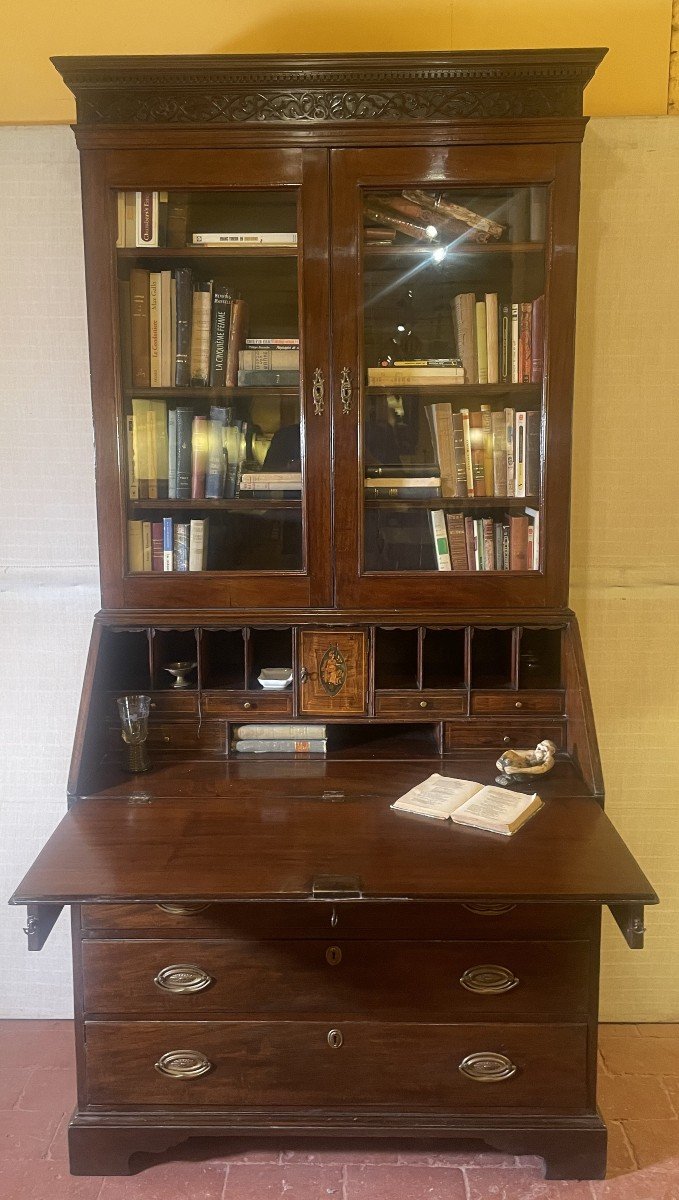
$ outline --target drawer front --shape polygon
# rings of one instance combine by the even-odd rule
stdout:
[[[565,745],[565,728],[564,723],[544,720],[528,722],[511,720],[511,721],[498,722],[473,721],[446,724],[444,728],[444,751],[454,750],[464,747],[484,747],[497,750],[498,755],[508,747],[525,749],[535,747],[542,739],[549,738],[559,750]]]
[[[587,1015],[588,981],[588,942],[396,942],[327,940],[224,941],[88,941],[83,944],[84,1008],[89,1014],[162,1015],[188,1019],[206,1015],[272,1013],[380,1016],[384,1019],[450,1020],[513,1019],[520,1017],[573,1017]]]
[[[471,714],[488,714],[492,713],[509,714],[518,714],[535,712],[550,714],[559,714],[563,712],[564,702],[564,694],[559,691],[500,691],[496,692],[473,692],[471,696]]]
[[[162,903],[93,904],[81,906],[81,925],[85,937],[99,936],[101,932],[182,938],[275,939],[279,938],[386,939],[497,940],[507,938],[586,938],[598,936],[600,906],[547,905],[459,904],[440,902],[417,902],[323,901],[317,900],[280,903]]]
[[[161,721],[149,720],[147,744],[150,748],[163,749],[162,748],[225,750],[226,746],[226,723],[219,721],[203,721],[199,727],[197,720],[190,721],[181,719]],[[119,750],[123,744],[119,725],[109,727],[107,731],[107,744],[111,750]]]
[[[466,692],[442,692],[425,690],[420,692],[376,692],[375,697],[375,712],[376,716],[399,715],[411,717],[441,717],[466,714],[468,700]]]
[[[198,702],[197,693],[189,689],[172,689],[165,691],[152,691],[147,693],[151,698],[150,709],[152,714],[158,716],[180,714],[186,717],[198,715]],[[116,698],[119,693],[111,695],[107,705],[107,718],[117,725],[119,719]]]
[[[363,715],[367,710],[368,666],[368,640],[365,630],[343,631],[324,630],[320,631],[303,629],[299,636],[299,658],[302,675],[299,704],[300,712],[309,715]]]
[[[267,693],[262,690],[254,692],[204,692],[202,698],[203,713],[207,715],[230,717],[242,717],[243,713],[254,714],[291,715],[293,710],[293,698],[291,690],[278,693]]]
[[[86,1087],[88,1104],[202,1107],[255,1105],[354,1107],[370,1103],[400,1110],[413,1106],[437,1106],[455,1110],[509,1111],[515,1108],[553,1113],[582,1112],[588,1105],[586,1078],[587,1032],[585,1025],[423,1025],[414,1023],[270,1021],[207,1022],[144,1021],[128,1023],[86,1022]],[[504,1072],[509,1076],[490,1082],[472,1078],[459,1069],[462,1063],[483,1077],[490,1070]],[[181,1078],[164,1071],[180,1071]]]

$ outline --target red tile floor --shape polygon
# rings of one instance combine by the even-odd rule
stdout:
[[[602,1025],[600,1049],[600,1106],[609,1126],[609,1173],[605,1182],[545,1182],[541,1160],[490,1153],[408,1149],[404,1143],[351,1146],[264,1142],[203,1148],[197,1142],[176,1150],[175,1155],[143,1160],[150,1165],[135,1176],[111,1178],[70,1177],[68,1170],[64,1133],[75,1098],[71,1023],[64,1021],[0,1021],[0,1200],[304,1200],[679,1200],[679,1025]]]

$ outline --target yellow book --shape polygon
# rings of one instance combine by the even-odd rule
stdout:
[[[488,384],[487,324],[486,309],[485,301],[480,301],[475,304],[476,314],[476,333],[477,355],[478,384]]]

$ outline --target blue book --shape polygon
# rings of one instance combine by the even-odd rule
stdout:
[[[170,517],[163,517],[163,567],[164,571],[173,571],[174,536],[173,527],[173,519]]]

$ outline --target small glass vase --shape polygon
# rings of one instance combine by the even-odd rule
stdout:
[[[148,720],[150,705],[150,697],[145,695],[132,694],[116,698],[122,727],[122,738],[126,745],[127,752],[125,769],[133,773],[140,773],[150,770],[150,762],[146,745],[148,733]]]

